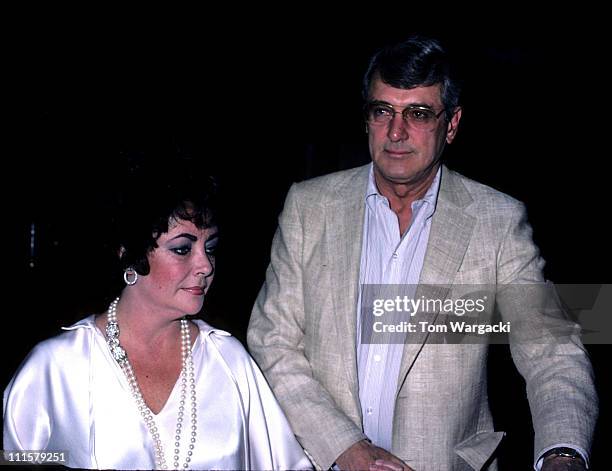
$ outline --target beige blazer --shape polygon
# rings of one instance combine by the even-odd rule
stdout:
[[[345,449],[364,437],[358,388],[356,350],[356,310],[365,194],[369,165],[294,184],[289,191],[272,245],[271,260],[264,284],[254,306],[248,332],[248,343],[281,404],[299,441],[320,468],[328,469]],[[405,345],[395,405],[392,452],[416,470],[465,470],[496,469],[494,453],[505,432],[494,430],[487,397],[487,344],[432,344],[425,333],[415,333]],[[443,167],[438,201],[432,224],[420,283],[460,285],[464,283],[497,285],[542,282],[543,261],[534,243],[523,205],[510,197]],[[535,456],[552,443],[571,443],[589,450],[597,413],[597,401],[590,362],[580,342],[573,336],[570,341],[525,343],[511,345],[514,362],[526,381],[535,432]],[[539,315],[530,320],[537,327]]]

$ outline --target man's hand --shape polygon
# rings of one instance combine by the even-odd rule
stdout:
[[[542,466],[541,471],[585,471],[586,467],[582,460],[569,457],[561,456],[554,456],[554,455],[544,459]]]
[[[356,443],[343,452],[336,460],[336,464],[341,470],[354,471],[415,471],[407,465],[401,460],[387,451],[372,444],[365,439]]]

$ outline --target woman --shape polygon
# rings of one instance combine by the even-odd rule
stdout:
[[[126,285],[104,314],[88,317],[67,328],[65,333],[38,344],[22,364],[4,393],[4,450],[68,451],[66,465],[81,468],[160,469],[303,469],[311,467],[261,373],[241,344],[226,332],[214,328],[200,320],[186,317],[198,313],[213,280],[218,233],[209,184],[192,178],[175,179],[172,184],[154,185],[150,175],[145,175],[143,186],[131,183],[127,187],[133,203],[123,201],[123,217],[119,218],[118,251]]]

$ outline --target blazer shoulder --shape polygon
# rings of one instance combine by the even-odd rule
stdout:
[[[325,203],[335,201],[345,193],[356,191],[365,191],[370,164],[367,165],[328,174],[299,182],[293,185],[292,190],[300,199],[304,199],[316,203]]]
[[[488,185],[476,181],[450,169],[446,169],[448,176],[449,185],[446,187],[452,189],[461,186],[466,190],[477,207],[482,208],[505,210],[522,210],[524,207],[524,203],[513,197]]]

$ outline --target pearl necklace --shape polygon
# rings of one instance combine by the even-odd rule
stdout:
[[[109,305],[106,329],[107,341],[112,355],[126,375],[131,391],[143,420],[153,439],[155,451],[156,468],[168,470],[163,446],[160,437],[158,428],[153,418],[153,414],[144,400],[134,372],[124,349],[119,342],[119,328],[116,315],[119,298],[117,298]],[[197,409],[194,370],[188,323],[186,319],[181,319],[181,354],[182,358],[180,402],[175,433],[175,446],[173,463],[174,469],[179,469],[180,442],[183,426],[184,416],[187,393],[187,384],[189,378],[189,385],[191,404],[191,435],[187,453],[182,468],[187,469],[191,460],[196,439],[197,423]]]

